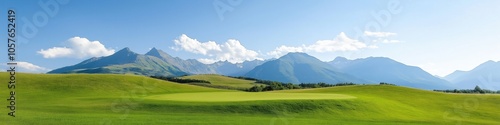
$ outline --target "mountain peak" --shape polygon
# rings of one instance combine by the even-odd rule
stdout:
[[[168,54],[164,52],[161,50],[157,49],[153,47],[152,49],[145,54],[146,55],[154,56],[160,58],[174,58],[172,57]]]
[[[154,47],[148,51],[145,55],[159,54],[161,50],[159,50]]]
[[[134,54],[138,54],[130,50],[130,48],[126,47],[122,49],[117,52],[114,52],[116,53],[112,55],[125,55]]]
[[[284,56],[289,55],[309,55],[303,52],[290,52],[288,53]]]
[[[284,61],[292,63],[297,63],[302,64],[306,63],[323,66],[326,67],[331,67],[330,65],[325,62],[322,61],[318,59],[317,58],[302,52],[292,52],[283,56],[276,60]],[[329,66],[326,66],[327,65]]]
[[[387,57],[366,57],[368,58],[360,59],[360,60],[364,61],[368,61],[378,64],[398,64],[407,65],[405,64],[404,64],[400,62],[399,62]]]
[[[151,51],[159,51],[154,47],[149,50]]]
[[[364,59],[372,59],[385,60],[393,60],[393,59],[386,57],[377,57],[371,56]]]
[[[120,50],[121,51],[131,51],[129,47],[126,47]]]
[[[485,68],[492,67],[496,65],[500,65],[500,63],[499,62],[491,61],[493,60],[489,60],[487,61],[483,63],[482,63],[472,70],[476,69],[480,69]]]
[[[335,62],[341,62],[348,61],[348,59],[344,57],[339,56],[337,57],[332,61]]]
[[[279,59],[288,58],[292,58],[307,57],[313,57],[305,53],[301,52],[291,52],[287,54],[279,58]]]
[[[491,64],[498,63],[492,60],[489,60],[486,62],[482,64]]]

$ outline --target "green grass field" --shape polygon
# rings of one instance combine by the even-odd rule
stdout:
[[[181,78],[194,79],[210,81],[212,85],[219,86],[228,86],[237,89],[245,89],[253,87],[255,85],[262,85],[264,84],[256,83],[254,82],[256,81],[238,79],[224,76],[219,75],[215,74],[205,74],[201,75],[195,75],[185,76]]]
[[[187,93],[165,94],[157,95],[146,97],[144,99],[167,100],[174,101],[197,102],[228,102],[247,101],[270,100],[318,100],[341,99],[353,99],[356,97],[340,94],[333,94],[311,93],[277,93],[261,92],[257,93],[243,92],[201,92],[199,93]]]
[[[482,95],[448,94],[396,86],[366,85],[346,86],[327,88],[277,91],[253,93],[231,90],[216,89],[184,84],[179,84],[142,76],[128,75],[121,75],[71,74],[67,75],[27,74],[17,74],[16,94],[17,104],[16,118],[8,116],[8,108],[0,108],[0,112],[5,113],[0,118],[0,124],[11,125],[57,125],[61,124],[82,125],[101,125],[171,124],[175,125],[184,124],[236,125],[240,124],[271,125],[338,124],[480,124],[500,124],[500,95]],[[6,80],[10,76],[6,73],[0,73],[0,79]],[[7,85],[2,91],[4,98],[8,98]],[[221,84],[229,84],[235,82],[220,80]],[[9,103],[4,101],[5,106]]]

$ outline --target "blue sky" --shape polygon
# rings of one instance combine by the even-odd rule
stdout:
[[[206,63],[224,60],[239,62],[246,60],[275,58],[288,52],[305,52],[324,61],[330,61],[339,55],[351,59],[378,56],[388,57],[409,65],[418,66],[432,74],[443,76],[457,70],[469,70],[488,60],[500,61],[500,2],[496,0],[473,1],[469,0],[380,0],[376,1],[358,0],[324,0],[307,1],[303,0],[238,0],[234,3],[224,0],[167,0],[152,0],[148,1],[128,0],[2,0],[0,6],[3,12],[13,8],[16,12],[19,37],[26,38],[18,40],[18,61],[23,62],[23,67],[29,72],[42,72],[74,64],[94,56],[106,56],[127,46],[137,53],[146,53],[150,48],[155,47],[175,56],[187,59],[198,59]],[[7,24],[7,20],[0,20],[0,24]],[[217,13],[217,7],[225,13]],[[25,28],[31,23],[34,28]],[[0,17],[6,17],[6,11]],[[49,6],[48,12],[44,4]],[[2,62],[8,61],[4,57]]]

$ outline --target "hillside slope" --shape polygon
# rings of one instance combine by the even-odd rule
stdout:
[[[15,125],[42,124],[68,124],[77,125],[100,124],[118,124],[122,125],[147,124],[220,124],[224,125],[247,124],[287,124],[291,125],[318,124],[474,124],[500,124],[500,110],[497,105],[500,101],[500,95],[474,95],[448,94],[395,86],[379,85],[368,85],[348,86],[314,89],[291,90],[255,93],[215,89],[168,82],[143,76],[110,74],[28,74],[18,73],[17,77],[16,96],[18,109],[16,118],[0,117],[2,124]],[[204,96],[208,97],[196,102],[186,101],[164,100],[160,98],[185,99],[186,94],[193,97]],[[233,95],[241,98],[249,97],[245,99],[236,98],[233,102],[230,97],[222,101],[210,102],[214,98],[221,99]],[[0,79],[7,79],[9,75],[5,73],[0,73]],[[6,108],[1,108],[0,112],[8,112]],[[331,93],[338,97],[326,96]],[[279,96],[284,96],[286,100],[282,100]],[[321,95],[316,99],[315,94]],[[299,99],[299,97],[309,97]]]
[[[223,76],[215,74],[205,74],[201,75],[193,75],[180,77],[183,78],[190,79],[205,80],[211,82],[212,85],[221,86],[225,86],[237,88],[246,89],[250,88],[255,85],[264,85],[259,83],[254,83],[257,81],[246,80],[238,79],[225,76]]]

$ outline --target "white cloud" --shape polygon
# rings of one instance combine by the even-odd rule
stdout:
[[[63,47],[52,47],[54,48],[50,48],[46,50],[42,49],[39,51],[37,51],[37,53],[42,54],[44,58],[50,58],[65,57],[69,56],[73,54],[73,50],[69,48]]]
[[[175,46],[169,48],[178,51],[182,50],[193,53],[204,55],[210,58],[201,58],[197,60],[201,62],[206,64],[215,62],[220,61],[228,61],[233,63],[240,62],[247,60],[262,59],[258,57],[260,53],[254,52],[256,51],[246,49],[239,41],[232,39],[223,44],[218,44],[213,41],[203,42],[199,42],[198,40],[190,38],[187,35],[183,34],[177,39],[174,42]],[[284,45],[277,47],[273,50],[264,54],[268,56],[272,56],[277,58],[286,54],[290,52],[314,52],[318,53],[335,52],[355,51],[367,48],[374,49],[378,48],[378,46],[374,44],[366,44],[365,42],[371,42],[369,41],[365,41],[363,42],[355,39],[350,38],[343,32],[342,32],[333,39],[329,40],[319,40],[314,43],[309,45],[293,46],[288,46]],[[365,31],[365,35],[377,37],[377,40],[373,40],[373,43],[396,43],[401,41],[395,40],[391,40],[384,38],[387,37],[396,35],[396,33],[384,32],[373,32]]]
[[[44,67],[39,66],[28,62],[24,62],[20,61],[21,62],[15,62],[17,63],[16,67],[16,71],[19,72],[37,73],[45,73],[51,70]],[[4,69],[8,69],[11,67],[5,64],[7,63],[3,63],[2,66],[4,66]]]
[[[211,64],[217,62],[217,60],[213,59],[203,58],[199,58],[201,59],[196,59],[200,62],[206,64]]]
[[[267,53],[267,55],[273,56],[277,58],[291,52],[304,52],[304,48],[306,47],[301,46],[303,47],[290,47],[282,45],[283,46],[278,47],[274,50],[270,52]]]
[[[402,42],[398,40],[394,40],[388,39],[388,38],[392,36],[396,36],[397,35],[396,33],[388,32],[376,32],[366,31],[365,30],[364,35],[375,39],[371,40],[372,42],[377,43],[397,43]]]
[[[176,40],[174,40],[174,42],[177,47],[182,47],[180,48],[176,48],[176,50],[183,49],[183,50],[197,54],[208,55],[206,54],[212,53],[215,51],[222,51],[219,45],[213,41],[209,41],[204,43],[202,43],[195,39],[189,38],[187,35],[183,34]]]
[[[346,36],[345,33],[341,32],[335,39],[331,40],[320,40],[315,43],[314,44],[307,47],[307,49],[312,51],[319,52],[325,52],[344,51],[353,51],[361,49],[366,47],[368,46],[364,43],[357,40],[352,39]]]
[[[321,53],[326,52],[347,51],[354,51],[365,48],[377,48],[377,46],[371,45],[369,46],[364,43],[354,39],[349,38],[345,33],[341,32],[340,34],[336,36],[337,37],[332,40],[320,40],[311,45],[304,45],[297,47],[281,46],[272,51],[267,53],[267,55],[273,56],[275,57],[279,57],[286,54],[290,52],[319,52]]]
[[[183,34],[177,39],[174,42],[175,46],[171,48],[177,51],[182,50],[193,53],[198,54],[205,55],[211,58],[203,58],[198,60],[203,63],[212,63],[218,61],[228,61],[232,63],[239,63],[248,60],[253,60],[257,59],[261,60],[263,59],[258,57],[259,54],[255,51],[246,49],[239,41],[233,39],[229,39],[228,41],[223,44],[218,44],[213,41],[203,42],[199,42],[198,40],[190,38],[187,35]]]
[[[393,40],[378,38],[380,39],[372,40],[372,42],[377,43],[398,43],[402,42],[398,40]]]
[[[385,39],[381,42],[384,43],[398,43],[402,41],[396,40],[391,40]]]
[[[377,32],[365,31],[364,34],[365,36],[376,37],[388,37],[397,35],[396,33],[386,32]]]
[[[107,48],[102,44],[98,41],[90,41],[86,38],[76,37],[74,37],[69,39],[65,42],[70,46],[68,47],[53,47],[46,50],[42,49],[39,51],[37,51],[37,53],[42,54],[44,58],[59,58],[64,57],[75,58],[96,57],[103,56],[107,56],[112,54],[116,51],[115,50],[110,48]]]
[[[367,47],[367,48],[374,49],[380,48],[378,46],[374,45],[370,45],[368,46]]]
[[[19,70],[22,72],[42,73],[44,73],[49,71],[51,69],[47,69],[47,68],[32,64],[33,63],[25,62],[17,62],[17,66],[22,69]]]

